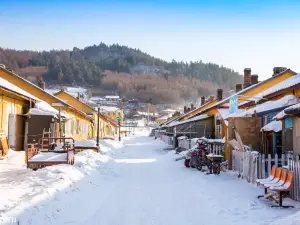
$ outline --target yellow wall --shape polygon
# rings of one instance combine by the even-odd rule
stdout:
[[[23,112],[23,107],[29,109],[29,106],[28,101],[26,104],[26,100],[22,100],[18,97],[6,92],[7,91],[0,90],[0,116],[1,120],[0,122],[0,126],[1,132],[2,130],[7,137],[8,133],[8,128],[9,124],[8,123],[9,119],[9,115],[10,113],[15,114],[21,114],[26,113],[28,112]]]
[[[58,103],[59,101],[53,96],[46,93],[42,90],[38,88],[31,83],[24,80],[20,78],[19,77],[9,73],[1,68],[0,69],[0,77],[1,77],[7,80],[13,84],[33,95],[38,98],[46,102],[51,105],[53,103]],[[80,124],[78,125],[79,129],[78,128],[79,132],[75,131],[74,132],[74,138],[79,140],[88,138],[88,132],[89,131],[85,132],[85,128],[86,124],[90,124],[90,119],[82,114],[78,112],[77,112],[73,109],[71,109],[66,106],[60,108],[62,109],[60,110],[64,111],[74,117],[72,120],[74,120],[74,122]],[[71,122],[70,120],[70,124],[66,124],[66,126],[70,126],[71,128]],[[68,135],[72,133],[72,131],[68,131]],[[53,107],[57,109],[59,108],[57,107]]]
[[[69,119],[65,122],[65,133],[66,137],[72,137],[76,140],[86,140],[90,138],[92,138],[92,136],[90,136],[91,122],[84,117],[79,116],[75,114],[71,111],[67,111],[69,112],[66,112]]]
[[[116,110],[118,111],[109,112],[105,112],[104,115],[111,118],[112,120],[117,121],[117,120],[119,117],[120,114],[120,123],[123,124],[124,120],[124,112],[121,110]]]

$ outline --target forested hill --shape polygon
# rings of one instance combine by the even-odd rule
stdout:
[[[205,84],[209,83],[226,88],[230,88],[242,80],[240,75],[232,70],[212,63],[194,62],[187,63],[174,61],[168,62],[154,57],[137,49],[130,48],[126,46],[114,45],[107,45],[102,43],[100,44],[87,47],[83,49],[75,48],[72,50],[58,50],[38,52],[34,51],[22,51],[0,48],[0,64],[4,64],[9,68],[20,73],[29,73],[32,71],[36,74],[42,73],[44,78],[48,83],[60,83],[60,84],[97,86],[102,87],[104,84],[105,71],[111,71],[115,73],[126,74],[152,74],[167,79],[175,80],[178,77],[191,80],[198,79]],[[118,91],[122,91],[119,86]],[[152,91],[148,89],[147,93]]]

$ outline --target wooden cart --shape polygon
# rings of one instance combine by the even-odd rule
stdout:
[[[63,142],[63,147],[60,149],[54,149],[55,143],[49,144],[49,146],[48,151],[41,151],[40,148],[40,144],[28,144],[28,146],[26,152],[26,156],[27,168],[30,168],[34,170],[48,166],[50,166],[60,164],[69,164],[73,165],[75,156],[74,139],[73,140],[73,144],[69,141],[71,140],[72,142],[72,138],[61,138],[61,140],[64,139]],[[58,138],[56,138],[49,138],[54,140]]]
[[[221,164],[223,160],[223,156],[221,155],[208,154],[207,157],[210,162],[209,166],[208,167],[210,171],[210,174],[220,174],[221,166]]]

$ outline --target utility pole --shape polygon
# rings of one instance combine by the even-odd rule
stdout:
[[[100,104],[98,104],[97,117],[97,144],[96,144],[98,148],[99,146],[99,140],[100,126],[100,117],[99,119],[100,115]]]
[[[119,131],[119,141],[121,141],[121,137],[120,128],[121,124],[120,123],[121,121],[119,120],[121,120],[119,115],[118,119]]]

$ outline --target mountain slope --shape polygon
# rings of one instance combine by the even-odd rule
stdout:
[[[1,63],[23,75],[33,72],[36,74],[41,73],[46,81],[51,84],[60,84],[93,86],[95,88],[101,88],[108,89],[106,80],[112,80],[107,78],[108,74],[113,79],[117,79],[109,90],[113,92],[117,91],[122,94],[126,94],[126,87],[120,87],[120,76],[112,75],[117,73],[132,76],[138,74],[151,74],[163,83],[168,83],[170,88],[178,86],[178,82],[184,82],[180,89],[184,90],[191,88],[192,96],[189,94],[179,93],[177,97],[186,100],[202,94],[212,93],[212,88],[220,86],[226,90],[242,80],[240,75],[232,70],[212,63],[194,62],[189,63],[173,61],[169,62],[156,58],[139,50],[115,44],[110,46],[100,43],[100,44],[87,47],[83,49],[75,48],[72,50],[56,50],[39,52],[31,51],[20,51],[8,49],[0,49],[0,63]],[[144,88],[131,86],[137,90],[131,90],[131,94],[144,90],[150,95],[156,90],[155,83],[149,83],[150,76],[144,76],[141,82],[147,84]],[[105,71],[111,71],[115,73],[106,73]],[[191,85],[196,83],[198,85]]]

